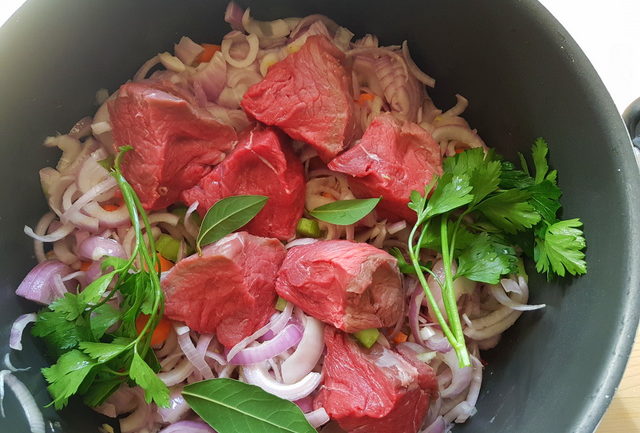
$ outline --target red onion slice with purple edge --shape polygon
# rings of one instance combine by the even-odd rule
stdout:
[[[217,433],[210,426],[203,422],[197,421],[185,421],[187,420],[177,422],[163,429],[158,433]]]
[[[231,359],[230,364],[237,365],[245,365],[258,363],[269,359],[280,354],[299,343],[302,339],[303,333],[299,326],[295,324],[288,325],[272,339],[258,345],[241,350]]]
[[[56,284],[55,279],[65,276],[72,272],[71,268],[64,264],[56,260],[47,260],[35,266],[27,275],[17,288],[16,293],[17,295],[38,303],[48,305],[54,300],[64,295],[60,284]]]
[[[97,236],[92,236],[81,242],[78,247],[78,254],[84,258],[95,261],[107,256],[112,256],[122,258],[126,258],[125,252],[122,246],[116,240]]]
[[[11,349],[19,351],[22,350],[22,338],[23,332],[26,326],[30,323],[35,322],[37,317],[35,313],[30,313],[28,314],[24,314],[20,316],[13,322],[10,333],[10,340],[9,345]]]

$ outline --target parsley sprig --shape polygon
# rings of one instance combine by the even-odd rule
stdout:
[[[151,336],[163,313],[164,299],[160,284],[154,241],[148,217],[132,187],[123,176],[120,167],[123,154],[131,148],[126,147],[116,156],[111,174],[116,179],[129,213],[135,236],[135,244],[131,257],[127,260],[113,257],[105,258],[101,268],[107,273],[97,279],[77,294],[67,293],[39,313],[32,333],[43,339],[57,358],[56,364],[42,370],[56,409],[64,407],[72,395],[80,394],[89,406],[98,406],[123,383],[139,385],[145,392],[145,400],[166,407],[169,403],[169,390],[156,375],[160,367],[158,361],[150,347]],[[141,314],[147,315],[148,319],[140,333],[136,329],[136,318]],[[118,309],[111,302],[117,295],[121,298]]]
[[[583,250],[586,244],[579,219],[561,221],[557,217],[561,192],[557,185],[557,172],[550,169],[547,161],[548,144],[539,137],[532,148],[532,157],[535,173],[530,173],[525,157],[520,155],[522,168],[518,169],[491,151],[485,153],[483,149],[471,149],[446,160],[444,164],[444,173],[425,187],[424,195],[413,190],[409,207],[417,213],[417,221],[411,231],[408,241],[409,264],[397,248],[393,251],[403,272],[415,275],[422,286],[431,309],[444,334],[456,352],[461,367],[471,365],[459,316],[453,281],[461,277],[488,284],[497,284],[502,276],[517,272],[518,262],[517,251],[522,251],[534,259],[537,271],[546,273],[547,277],[584,274],[587,270]],[[434,250],[442,254],[444,281],[439,280],[433,271],[421,259],[422,249]],[[426,274],[431,274],[441,287],[444,311],[440,309],[428,285]]]

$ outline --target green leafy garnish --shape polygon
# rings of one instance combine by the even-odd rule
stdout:
[[[191,384],[184,387],[182,394],[189,405],[200,417],[219,433],[316,433],[315,429],[311,426],[298,406],[293,403],[266,392],[256,386],[247,384],[236,380],[220,378],[203,381]]]
[[[362,219],[373,210],[380,201],[380,198],[370,198],[368,199],[361,199],[341,200],[326,204],[318,207],[309,212],[311,216],[325,222],[337,225],[348,225],[353,224]]]
[[[537,271],[550,275],[581,274],[587,272],[583,249],[586,245],[579,219],[560,221],[557,217],[561,192],[557,185],[557,171],[549,169],[547,143],[539,137],[532,148],[533,170],[529,170],[525,157],[520,154],[521,170],[490,151],[485,153],[483,149],[470,149],[444,161],[444,173],[426,186],[423,194],[416,191],[411,192],[409,208],[416,212],[417,218],[408,240],[408,261],[397,247],[390,252],[398,259],[398,266],[403,273],[415,275],[424,289],[427,300],[443,332],[456,352],[461,367],[470,365],[452,281],[460,277],[488,284],[497,284],[503,276],[523,271],[517,252],[521,250],[535,259]],[[444,280],[440,282],[444,311],[440,309],[427,283],[426,273],[434,275],[430,264],[421,262],[421,249],[434,250],[442,255]]]
[[[579,219],[570,219],[572,220],[560,221],[548,226],[541,236],[537,238],[534,253],[536,264],[536,270],[539,272],[544,272],[548,275],[554,273],[560,276],[565,276],[565,271],[572,275],[577,275],[586,273],[587,269],[586,263],[584,260],[585,255],[583,251],[586,245],[586,241],[582,232],[579,228],[583,225]]]
[[[202,247],[215,242],[245,225],[259,213],[266,204],[268,197],[259,195],[241,195],[239,196],[232,196],[224,198],[215,203],[207,212],[200,227],[196,242],[196,248],[200,254],[202,251]]]
[[[120,163],[126,148],[115,158],[112,174],[117,182],[129,212],[135,236],[135,243],[131,257],[127,260],[111,257],[104,260],[101,266],[106,273],[94,281],[78,294],[67,293],[39,313],[32,331],[34,335],[42,338],[58,361],[42,371],[45,378],[56,409],[64,408],[71,396],[77,394],[83,395],[86,403],[95,406],[100,404],[123,383],[135,382],[144,389],[146,400],[166,407],[169,403],[169,390],[156,376],[157,362],[150,347],[151,335],[163,313],[164,301],[156,265],[155,245],[148,218],[137,196],[120,171]],[[139,334],[135,325],[136,318],[143,313],[150,317]],[[119,294],[121,299],[118,310],[109,303]],[[140,270],[136,266],[136,259],[140,265]]]

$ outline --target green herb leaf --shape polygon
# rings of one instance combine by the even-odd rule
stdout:
[[[530,228],[540,221],[540,216],[528,201],[530,197],[530,193],[518,190],[509,190],[486,199],[477,206],[476,208],[495,225],[508,233],[513,233]]]
[[[407,262],[401,250],[396,247],[394,247],[389,250],[390,254],[394,256],[397,260],[397,264],[400,271],[405,274],[415,274],[415,270],[413,266]]]
[[[547,180],[554,184],[556,183],[557,173],[555,170],[549,172],[549,166],[547,161],[548,149],[548,145],[543,138],[537,138],[532,148],[532,154],[535,170],[535,183],[538,184],[546,180]]]
[[[89,342],[82,342],[78,344],[80,349],[81,350],[92,358],[101,363],[107,362],[120,354],[127,349],[127,346],[113,343]]]
[[[531,203],[537,213],[541,216],[543,220],[549,223],[552,223],[556,221],[556,215],[561,206],[559,200],[562,193],[558,186],[549,180],[543,180],[543,181],[526,189],[531,195],[529,202]]]
[[[586,262],[584,260],[585,255],[583,251],[586,245],[585,239],[581,229],[582,223],[578,218],[569,220],[560,221],[548,226],[543,238],[537,238],[534,250],[534,258],[536,262],[536,270],[539,272],[546,272],[548,279],[552,272],[560,276],[564,276],[566,272],[575,275],[584,274],[587,270]]]
[[[73,350],[64,354],[58,359],[57,363],[48,368],[42,369],[43,375],[50,384],[48,387],[50,394],[55,397],[52,403],[58,410],[63,408],[67,403],[70,396],[76,393],[87,376],[96,363],[86,355],[78,350]]]
[[[523,171],[516,169],[513,163],[506,161],[501,162],[500,188],[505,189],[525,189],[533,185],[535,180]]]
[[[91,332],[95,340],[98,341],[104,336],[105,332],[119,320],[121,315],[120,311],[119,311],[109,304],[103,304],[95,309],[89,319]]]
[[[456,276],[463,276],[471,280],[491,284],[497,284],[502,275],[506,275],[516,270],[518,261],[513,248],[486,233],[477,234],[475,241],[459,256],[459,264]]]
[[[120,385],[124,382],[124,378],[119,376],[107,376],[104,378],[96,378],[83,396],[83,400],[86,405],[90,407],[95,407],[100,405],[112,394],[117,390]]]
[[[471,203],[473,205],[478,203],[490,194],[496,191],[500,182],[500,177],[502,165],[499,161],[490,161],[474,170],[471,174],[470,181],[472,188],[473,199]]]
[[[476,169],[483,166],[485,163],[485,154],[484,149],[480,148],[473,148],[460,153],[452,157],[445,159],[443,164],[444,172],[461,175],[466,175],[471,173]]]
[[[115,270],[110,272],[99,277],[87,286],[79,295],[79,302],[89,305],[95,304],[100,301],[103,296],[109,285],[113,280],[117,273]]]
[[[270,394],[255,386],[230,379],[212,379],[185,386],[182,393],[186,401],[197,414],[219,433],[316,433],[315,429],[310,425],[299,408],[293,403]]]
[[[455,229],[455,222],[448,220],[449,245],[454,245],[453,257],[455,258],[475,240],[475,235],[467,230],[464,226],[459,226],[456,232]],[[425,248],[437,251],[441,251],[442,245],[442,240],[440,234],[440,227],[438,223],[428,225],[420,248]],[[454,243],[454,230],[455,232],[455,244]]]
[[[90,332],[86,325],[85,319],[81,317],[71,321],[67,320],[67,312],[43,311],[38,314],[36,321],[32,329],[32,334],[45,340],[50,351],[54,352],[55,355],[59,355],[67,351],[76,347],[80,342],[91,338]]]
[[[309,212],[311,216],[325,222],[338,225],[348,225],[353,224],[362,219],[373,210],[382,198],[370,198],[368,199],[363,199],[341,200],[326,204],[318,207]]]
[[[217,241],[220,239],[245,225],[260,212],[267,202],[268,197],[259,195],[241,195],[237,196],[226,197],[215,203],[208,211],[202,223],[195,244],[199,253],[202,247]]]
[[[451,211],[472,202],[473,196],[469,193],[473,190],[469,183],[469,175],[446,173],[438,180],[437,186],[433,192],[432,196],[428,200],[425,209],[425,213],[424,217],[428,218]]]
[[[152,401],[163,407],[167,407],[169,404],[169,391],[165,384],[160,380],[153,370],[140,356],[136,351],[134,353],[129,375],[145,392],[145,400],[148,404]]]

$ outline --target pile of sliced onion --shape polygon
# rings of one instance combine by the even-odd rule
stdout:
[[[199,373],[202,378],[207,379],[213,378],[213,373],[209,365],[206,363],[205,358],[206,348],[202,353],[198,351],[191,340],[189,327],[185,326],[176,325],[175,329],[180,347],[187,358],[193,365]]]
[[[116,240],[97,236],[92,236],[81,242],[78,246],[78,254],[84,258],[95,261],[99,260],[106,256],[111,256],[123,258],[127,258],[123,248]]]

